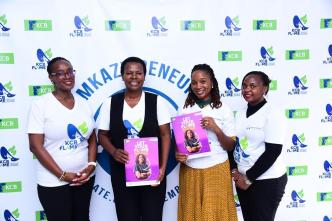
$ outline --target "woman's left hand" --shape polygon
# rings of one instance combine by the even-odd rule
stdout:
[[[236,187],[240,188],[238,189],[247,190],[250,186],[250,184],[248,184],[244,181],[247,179],[246,176],[237,171],[232,172],[233,180],[234,180]]]
[[[215,122],[213,118],[211,117],[203,117],[201,121],[201,127],[205,129],[215,131],[216,128],[218,127]]]
[[[75,186],[82,185],[87,182],[90,178],[90,176],[93,172],[95,170],[95,166],[91,165],[88,166],[79,172],[77,174],[78,178],[77,178],[73,180],[72,179],[72,184],[70,185]]]

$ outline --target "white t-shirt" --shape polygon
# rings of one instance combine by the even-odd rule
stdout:
[[[145,92],[143,92],[141,97],[138,103],[134,107],[130,107],[124,100],[123,114],[123,118],[124,124],[128,131],[128,138],[137,137],[138,132],[139,133],[143,126],[145,115]],[[100,111],[100,115],[98,121],[98,129],[105,130],[109,130],[110,122],[110,117],[111,97],[108,97],[103,103]],[[162,125],[166,124],[170,122],[170,116],[168,108],[164,100],[159,96],[157,96],[157,113],[158,125]]]
[[[88,103],[75,96],[75,104],[72,110],[67,108],[56,99],[52,93],[49,93],[33,101],[29,115],[27,132],[30,134],[44,134],[44,147],[63,171],[72,172],[78,172],[87,166],[88,160],[88,143],[87,141],[95,127],[95,124],[93,118],[93,113],[88,104]],[[60,180],[37,161],[37,182],[39,185],[48,187],[59,186],[67,184],[66,182]]]
[[[238,165],[239,172],[245,174],[248,169],[250,169],[265,150],[265,143],[282,144],[284,143],[286,128],[286,120],[282,111],[273,107],[268,103],[267,103],[255,113],[247,118],[246,115],[246,109],[237,112],[236,117],[236,133],[239,140],[240,146],[237,146],[234,151],[234,158]],[[262,179],[277,178],[283,175],[286,170],[284,163],[283,165],[281,154],[271,167],[267,171],[257,178],[258,180]]]
[[[219,128],[228,136],[235,136],[235,127],[233,114],[229,107],[224,103],[223,103],[221,107],[217,109],[216,108],[212,109],[210,105],[208,105],[201,109],[197,104],[193,105],[192,107],[188,107],[184,109],[180,110],[179,114],[186,114],[196,112],[201,112],[203,117],[212,117],[215,121]],[[215,133],[207,129],[208,138],[211,150],[211,155],[204,157],[191,159],[186,162],[186,165],[191,166],[189,167],[201,169],[208,168],[213,166],[224,162],[228,159],[228,155],[226,150],[224,150],[219,141]]]

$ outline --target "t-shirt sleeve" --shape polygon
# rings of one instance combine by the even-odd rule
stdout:
[[[36,101],[32,102],[28,116],[28,122],[27,129],[27,133],[42,134],[44,133],[44,117],[45,119],[44,112],[44,105],[41,105],[42,101],[41,103],[40,100],[34,100]]]
[[[233,113],[229,107],[227,106],[222,107],[224,108],[223,113],[221,113],[223,116],[223,125],[222,123],[221,128],[226,135],[229,136],[235,136],[235,122]]]
[[[99,117],[97,119],[97,128],[101,130],[109,130],[110,122],[110,114],[111,98],[107,98],[103,103],[100,110]]]
[[[159,125],[163,125],[169,123],[170,123],[171,119],[170,112],[168,108],[169,108],[168,106],[162,97],[158,96],[157,99],[157,113],[158,123]]]
[[[265,142],[275,144],[284,144],[286,125],[286,120],[284,116],[282,111],[278,109],[274,109],[268,114],[267,118],[266,123],[264,127],[265,138]]]

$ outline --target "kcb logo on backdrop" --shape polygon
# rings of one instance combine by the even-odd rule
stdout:
[[[52,20],[24,20],[24,30],[27,31],[52,31]]]
[[[52,53],[53,54],[51,49],[44,51],[41,49],[37,49],[36,54],[38,60],[35,65],[32,66],[32,69],[38,70],[42,69],[46,69],[48,63],[52,57]]]
[[[16,181],[14,182],[8,182],[0,183],[0,193],[4,193],[21,192],[22,190],[22,185],[21,181]]]
[[[332,18],[322,18],[320,21],[320,29],[327,29],[332,28]]]
[[[1,31],[0,32],[0,36],[4,36],[8,37],[9,36],[9,32],[10,28],[7,25],[8,20],[7,22],[7,20],[6,15],[2,15],[1,17],[0,15],[0,27]]]
[[[47,221],[47,219],[45,211],[36,211],[35,216],[36,214],[36,221]]]
[[[108,31],[130,31],[131,29],[131,21],[129,20],[107,20],[109,21],[105,21],[105,30]]]
[[[272,30],[277,30],[277,20],[253,20],[253,30],[265,31]]]
[[[323,170],[324,170],[320,176],[319,174],[319,179],[331,179],[332,177],[331,178],[332,169],[331,162],[330,162],[326,160],[325,160],[323,164]]]
[[[225,24],[226,28],[223,32],[218,35],[223,36],[239,36],[241,28],[239,26],[239,17],[237,16],[234,18],[229,17],[231,16],[226,16],[225,19]]]
[[[48,93],[52,92],[54,89],[54,85],[29,85],[29,96],[41,96]]]
[[[266,49],[263,45],[260,49],[260,55],[261,57],[258,62],[255,63],[256,66],[271,66],[275,64],[275,62],[276,58],[272,55],[274,54],[273,48],[272,46]]]
[[[166,21],[165,16],[162,17],[158,19],[156,16],[153,16],[151,19],[151,23],[152,29],[147,33],[147,37],[166,37],[168,29],[166,27]]]
[[[323,64],[332,64],[332,45],[331,43],[328,47],[328,51],[329,57],[325,58],[327,59],[323,61]]]
[[[310,28],[306,25],[307,23],[307,15],[305,15],[302,17],[301,18],[297,15],[296,14],[293,18],[293,26],[294,26],[291,31],[288,32],[288,35],[306,35],[307,33],[308,28]]]
[[[332,121],[332,105],[330,104],[326,104],[325,110],[327,115],[323,118],[321,120],[322,123],[331,123]]]
[[[235,61],[242,61],[242,51],[218,51],[218,61],[230,61],[228,62]]]
[[[318,192],[317,195],[317,201],[320,202],[331,202],[332,200],[332,192]]]
[[[291,200],[289,204],[285,206],[287,207],[285,208],[296,208],[305,207],[305,204],[306,200],[304,200],[304,191],[302,190],[298,192],[294,190],[291,193]]]
[[[18,164],[19,158],[15,157],[17,153],[15,145],[11,146],[13,147],[8,147],[2,146],[0,149],[0,167],[7,167],[18,166]]]
[[[319,137],[319,146],[332,146],[332,136],[321,136],[323,137]]]
[[[19,221],[20,214],[18,209],[17,207],[14,211],[10,211],[7,209],[4,210],[4,217],[5,221]]]
[[[285,114],[288,119],[305,119],[309,117],[309,109],[307,108],[301,108],[299,109],[287,109],[285,110]]]
[[[301,77],[295,76],[293,78],[293,85],[294,87],[288,93],[288,95],[300,95],[307,94],[307,91],[308,87],[306,86],[307,82],[307,78],[306,75],[305,75],[300,78]]]
[[[0,129],[18,129],[19,125],[18,120],[18,118],[0,118]]]
[[[205,31],[205,21],[203,20],[183,20],[185,21],[181,21],[181,25],[180,29],[183,31]]]
[[[88,27],[90,23],[88,16],[86,16],[82,18],[78,16],[75,16],[74,19],[74,24],[76,29],[72,30],[74,31],[69,34],[70,37],[90,37],[91,35],[92,28]]]
[[[0,53],[0,64],[14,64],[14,53]]]
[[[15,98],[13,97],[17,96],[13,93],[13,89],[12,82],[10,81],[6,83],[4,83],[4,84],[0,82],[0,103],[4,103],[13,102],[15,101]]]
[[[302,166],[291,166],[287,167],[287,175],[290,176],[304,176],[308,174],[308,166],[306,165]]]
[[[222,93],[221,94],[222,97],[231,97],[240,96],[241,94],[241,90],[239,86],[239,78],[237,77],[233,79],[227,77],[225,81],[226,90]]]
[[[307,145],[303,142],[305,142],[305,138],[304,133],[300,134],[299,136],[295,134],[292,135],[292,144],[293,144],[289,149],[288,147],[287,152],[307,152]]]
[[[332,88],[332,78],[323,78],[325,79],[320,79],[319,81],[320,87],[321,89]]]

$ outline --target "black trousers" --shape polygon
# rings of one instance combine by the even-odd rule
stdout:
[[[79,186],[71,186],[67,185],[55,187],[46,187],[38,185],[37,188],[39,199],[42,205],[47,217],[47,221],[89,221],[89,213],[90,201],[95,178],[93,175],[88,182],[83,185]]]
[[[273,221],[278,207],[284,193],[285,187],[287,183],[287,175],[285,174],[278,178],[272,179],[256,180],[246,191],[236,188],[239,199],[241,206],[244,221]]]
[[[124,166],[117,164],[112,163],[111,166],[111,176],[112,184],[114,195],[114,199],[118,221],[162,221],[163,207],[165,199],[166,187],[166,174],[163,181],[158,186],[154,187],[150,186],[146,186],[126,187],[125,180],[125,175]]]

